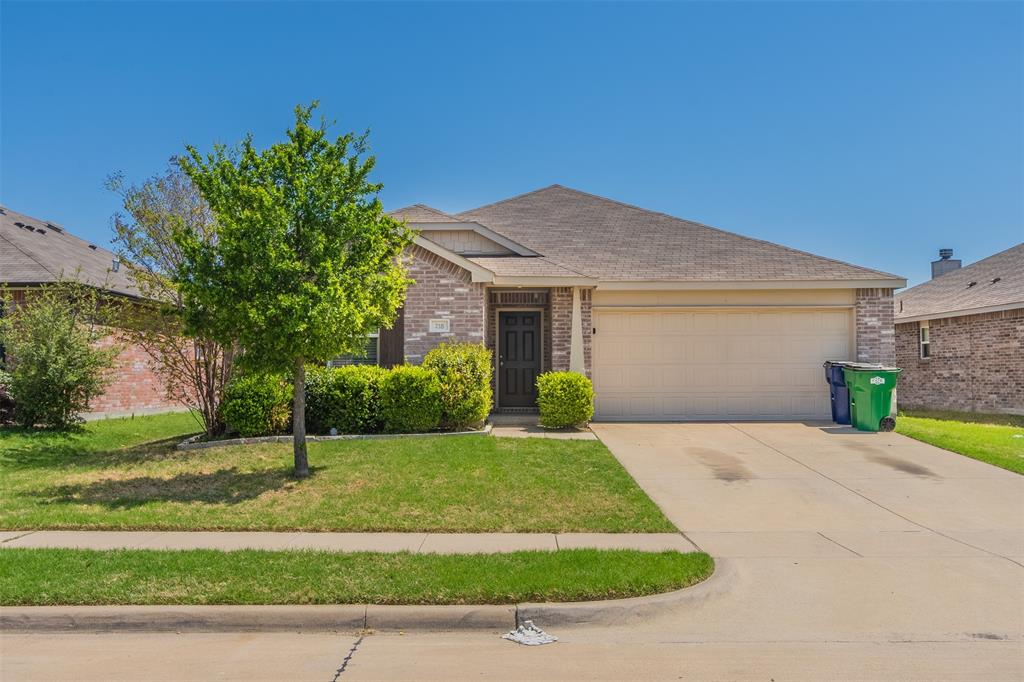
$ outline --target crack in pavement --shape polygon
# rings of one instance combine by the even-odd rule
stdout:
[[[334,676],[331,682],[337,682],[341,675],[345,672],[355,653],[365,637],[365,635],[360,635],[358,639],[354,643],[341,663],[340,667],[336,671]]]
[[[36,530],[30,530],[18,535],[6,539],[0,542],[2,544],[16,540],[27,536],[33,534],[37,532]]]

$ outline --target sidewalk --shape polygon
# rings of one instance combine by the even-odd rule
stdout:
[[[103,550],[118,549],[178,550],[197,549],[235,550],[246,549],[283,550],[313,550],[343,552],[369,551],[456,554],[513,552],[522,550],[609,549],[629,549],[645,551],[677,550],[683,552],[698,551],[682,534],[602,533],[348,533],[315,532],[121,531],[45,531],[0,531],[0,548],[70,548]]]

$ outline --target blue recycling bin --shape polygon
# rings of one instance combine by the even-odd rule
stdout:
[[[851,425],[851,417],[849,391],[845,381],[843,366],[851,363],[825,361],[824,365],[826,380],[830,389],[832,419],[836,424]]]

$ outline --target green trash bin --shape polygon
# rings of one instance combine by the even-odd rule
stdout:
[[[845,381],[849,390],[851,413],[851,424],[859,430],[875,432],[880,431],[892,431],[895,427],[895,419],[891,416],[892,398],[901,369],[879,365],[862,365],[852,363],[843,367]]]

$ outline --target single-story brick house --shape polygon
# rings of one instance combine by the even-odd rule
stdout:
[[[32,289],[64,279],[74,279],[101,288],[112,295],[140,299],[139,293],[117,262],[117,256],[113,252],[74,236],[60,225],[0,207],[0,283],[10,291],[16,304],[24,304]],[[117,360],[113,382],[102,395],[94,397],[90,402],[90,412],[84,416],[88,418],[167,411],[182,408],[180,404],[166,396],[163,383],[154,372],[149,358],[142,349],[132,345],[125,345]]]
[[[996,413],[1024,414],[1024,244],[1020,244],[960,269],[959,262],[951,260],[952,250],[943,250],[939,261],[933,262],[933,279],[900,293],[895,299],[897,363],[903,369],[898,388],[900,406]]]
[[[530,411],[535,403],[534,376],[547,370],[577,370],[593,377],[597,420],[825,419],[831,412],[822,366],[825,359],[854,359],[867,362],[894,363],[893,290],[907,284],[898,276],[825,258],[556,185],[453,215],[419,204],[392,212],[420,232],[410,253],[411,286],[401,316],[392,330],[382,330],[375,349],[380,364],[418,363],[433,346],[447,340],[483,342],[495,351],[497,411]]]

